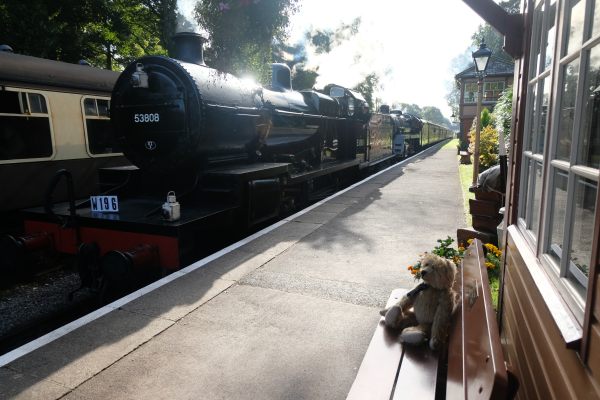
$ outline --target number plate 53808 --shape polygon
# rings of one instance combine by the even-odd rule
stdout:
[[[159,113],[135,113],[133,117],[135,123],[155,123],[160,121],[160,117]]]

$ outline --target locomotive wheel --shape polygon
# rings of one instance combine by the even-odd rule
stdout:
[[[15,238],[9,235],[4,235],[0,240],[0,275],[3,281],[14,279],[23,265],[24,263],[24,252],[22,247]]]
[[[105,303],[112,301],[126,294],[134,288],[134,273],[131,261],[127,255],[118,251],[110,251],[102,258],[101,267],[103,279],[101,291],[101,301]]]

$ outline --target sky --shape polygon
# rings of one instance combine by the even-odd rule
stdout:
[[[469,60],[468,54],[476,48],[471,48],[471,36],[484,21],[460,0],[300,0],[300,10],[293,15],[289,29],[288,44],[303,42],[305,31],[313,29],[334,30],[344,23],[348,24],[358,17],[362,18],[358,33],[342,43],[327,54],[317,54],[308,45],[307,50],[309,68],[319,67],[319,76],[316,86],[321,87],[329,82],[351,87],[359,83],[370,73],[375,72],[380,76],[381,87],[375,95],[385,104],[406,103],[438,107],[448,119],[452,112],[445,99],[458,72],[455,58],[462,56],[465,63]],[[179,0],[179,7],[183,15],[191,19],[194,0]]]

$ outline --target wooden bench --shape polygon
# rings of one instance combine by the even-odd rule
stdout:
[[[356,378],[346,400],[381,399],[504,399],[513,397],[516,390],[516,382],[508,372],[504,361],[495,314],[491,304],[491,296],[484,259],[483,248],[479,240],[474,240],[466,252],[455,286],[461,297],[453,321],[447,347],[435,352],[425,345],[417,347],[403,346],[397,340],[398,333],[385,327],[381,318],[361,364]],[[396,302],[406,291],[401,288],[392,292],[388,306]]]

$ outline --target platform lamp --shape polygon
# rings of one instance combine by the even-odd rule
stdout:
[[[483,81],[488,64],[492,54],[492,50],[488,48],[483,39],[482,40],[479,49],[472,53],[478,80],[477,118],[474,149],[473,172],[472,188],[477,186],[477,180],[479,172],[479,152],[480,142],[481,120],[481,114],[483,91]]]

